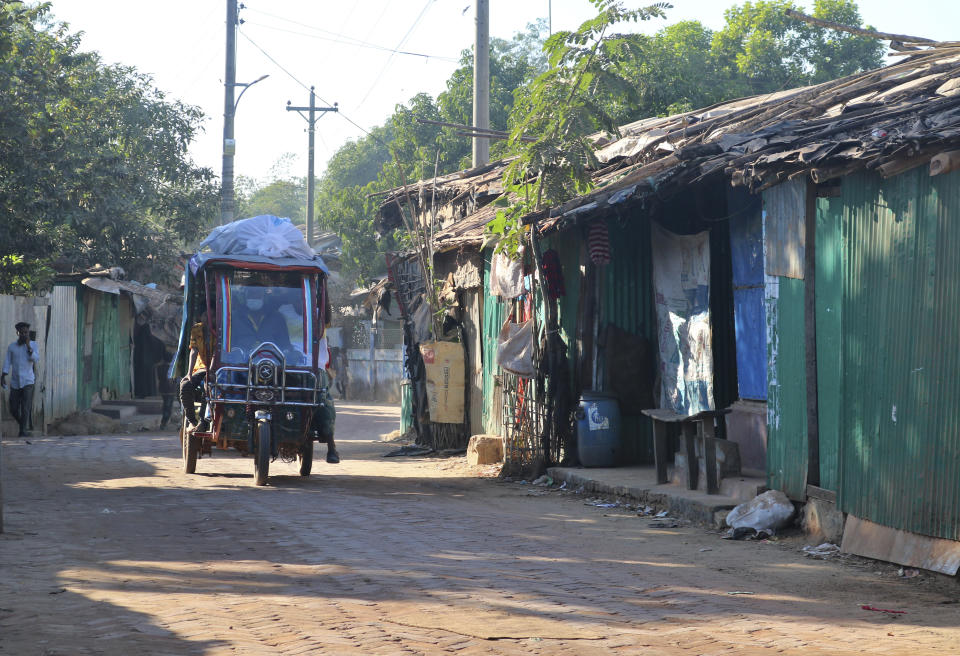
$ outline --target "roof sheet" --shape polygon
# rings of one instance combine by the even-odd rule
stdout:
[[[818,183],[861,168],[878,169],[884,177],[926,162],[938,152],[960,147],[960,46],[936,44],[930,51],[915,51],[900,63],[812,86],[730,101],[710,107],[673,116],[648,118],[621,127],[621,138],[609,142],[604,135],[595,135],[598,157],[606,166],[594,174],[595,190],[549,211],[547,224],[656,193],[661,199],[680,192],[688,185],[714,176],[726,176],[734,183],[757,191],[802,173]],[[502,192],[497,185],[507,162],[497,162],[478,169],[464,171],[391,191],[384,206],[399,203],[406,194],[423,197],[436,191],[437,197],[449,200],[467,194],[492,196]],[[485,224],[495,216],[495,208],[487,204],[434,236],[438,250],[481,243]]]

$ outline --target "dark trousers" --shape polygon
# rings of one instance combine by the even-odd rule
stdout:
[[[171,417],[175,395],[171,393],[164,393],[162,396],[162,408],[161,427],[166,427]]]
[[[34,390],[34,385],[30,384],[18,389],[11,388],[9,400],[10,412],[19,425],[19,432],[20,436],[24,436],[31,425],[32,405]]]
[[[183,409],[184,416],[191,424],[196,425],[199,423],[197,418],[195,405],[197,388],[203,383],[206,374],[206,370],[201,370],[189,376],[184,377],[180,383],[179,396]]]

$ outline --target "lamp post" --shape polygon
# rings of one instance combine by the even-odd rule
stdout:
[[[234,158],[236,146],[234,136],[234,120],[237,107],[242,96],[248,88],[270,76],[266,74],[249,83],[241,83],[229,82],[225,83],[226,92],[225,101],[222,178],[221,211],[221,225],[231,222],[234,217]],[[241,91],[234,101],[233,96],[235,87],[243,87]]]

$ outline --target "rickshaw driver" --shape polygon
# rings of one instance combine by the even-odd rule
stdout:
[[[285,354],[294,349],[290,339],[289,329],[283,316],[274,308],[265,306],[266,295],[263,287],[249,286],[244,288],[244,302],[233,321],[233,343],[243,345],[248,349],[252,349],[261,343],[267,341],[275,343]]]
[[[188,374],[180,381],[179,396],[182,407],[183,415],[188,423],[187,431],[195,431],[199,424],[195,409],[196,395],[196,390],[204,382],[207,370],[208,354],[205,324],[206,313],[202,312],[196,323],[192,326],[189,347]]]

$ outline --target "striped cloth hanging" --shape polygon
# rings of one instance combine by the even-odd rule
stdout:
[[[588,250],[590,258],[594,265],[602,266],[608,264],[611,260],[609,239],[609,235],[606,221],[602,219],[594,219],[589,227],[588,236]]]

